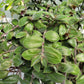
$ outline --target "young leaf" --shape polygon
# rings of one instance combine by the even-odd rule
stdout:
[[[60,25],[59,28],[59,33],[61,36],[65,34],[67,30],[66,29],[65,25]]]

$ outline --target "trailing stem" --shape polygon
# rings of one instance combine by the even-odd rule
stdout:
[[[66,84],[66,79],[67,73],[65,73],[65,79],[62,84]],[[66,56],[64,56],[64,62],[66,62]]]
[[[45,37],[46,30],[45,30],[43,35],[43,39],[42,48],[41,56],[44,57],[44,49]]]

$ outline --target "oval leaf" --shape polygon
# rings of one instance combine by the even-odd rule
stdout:
[[[22,53],[22,57],[27,60],[31,60],[32,58],[33,57],[39,54],[40,53],[40,49],[30,49],[28,50],[27,50]]]
[[[43,39],[39,36],[33,36],[35,35],[31,36],[30,36],[24,39],[23,44],[24,47],[27,48],[37,48],[42,46]]]
[[[52,47],[45,47],[45,55],[49,63],[53,64],[57,64],[61,62],[62,58],[62,54],[57,50]]]
[[[66,29],[65,25],[60,25],[59,28],[59,33],[61,36],[65,34],[66,33]]]
[[[55,31],[49,30],[51,31],[47,31],[45,34],[45,38],[51,42],[54,42],[59,40],[59,36]]]

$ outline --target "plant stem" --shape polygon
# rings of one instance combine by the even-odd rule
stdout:
[[[66,79],[67,73],[65,73],[65,79],[62,84],[66,84]],[[66,62],[66,56],[64,56],[64,62]]]
[[[44,39],[45,41],[45,36],[46,30],[45,30],[43,35],[43,39],[42,48],[41,56],[45,57],[44,56],[44,41],[45,43]]]
[[[34,83],[33,82],[33,77],[34,79],[33,73],[31,79],[30,84]]]

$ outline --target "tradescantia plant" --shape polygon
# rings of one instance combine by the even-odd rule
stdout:
[[[19,19],[15,19],[15,17],[12,21],[12,23],[5,22],[0,23],[0,84],[15,84],[19,81],[23,84],[40,84],[40,80],[43,84],[53,84],[57,83],[68,84],[84,84],[84,36],[79,29],[84,29],[84,1],[82,0],[6,0],[6,2],[2,2],[0,3],[0,7],[5,7],[5,10],[10,10],[11,14],[15,14],[19,15]],[[24,74],[24,79],[22,80],[20,76],[22,71]],[[5,17],[3,11],[0,11],[1,13],[1,18]],[[16,74],[8,76],[8,72],[9,73],[12,72]]]

